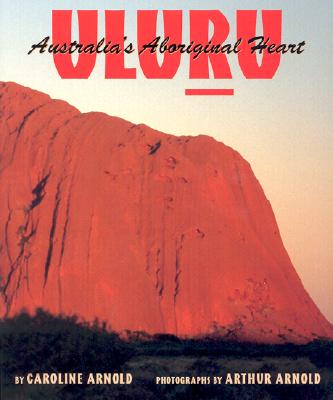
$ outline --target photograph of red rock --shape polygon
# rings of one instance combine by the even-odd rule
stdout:
[[[128,343],[159,341],[189,340],[204,341],[210,338],[214,343],[283,344],[305,345],[317,340],[329,343],[333,336],[333,327],[321,313],[304,288],[283,245],[273,211],[249,164],[238,152],[208,136],[174,136],[98,112],[82,113],[64,101],[51,99],[48,95],[11,82],[1,84],[1,183],[0,187],[1,215],[1,317],[9,320],[23,312],[42,320],[51,316],[76,317],[87,328],[97,321],[103,321],[104,330],[115,332]]]
[[[146,400],[333,400],[333,309],[332,304],[333,168],[331,55],[323,45],[331,35],[331,2],[324,0],[315,6],[291,1],[198,1],[158,0],[154,1],[58,0],[29,2],[0,0],[0,400]]]
[[[235,339],[273,343],[287,342],[304,343],[319,337],[333,338],[333,328],[320,312],[303,287],[283,245],[271,206],[249,165],[236,151],[208,136],[173,136],[102,113],[82,113],[64,102],[13,83],[1,83],[2,150],[1,193],[1,227],[3,290],[1,296],[3,316],[12,316],[24,309],[33,312],[40,307],[54,314],[77,315],[88,322],[98,318],[106,322],[119,333],[126,330],[194,337],[211,333],[230,335]]]

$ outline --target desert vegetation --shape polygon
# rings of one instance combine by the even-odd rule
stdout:
[[[333,399],[333,342],[318,340],[305,345],[286,344],[282,345],[271,345],[226,341],[213,337],[198,339],[181,339],[175,336],[162,334],[151,336],[143,332],[127,332],[127,340],[122,339],[104,324],[97,321],[91,325],[81,322],[75,317],[53,316],[40,309],[33,317],[23,312],[13,318],[0,320],[1,374],[1,388],[2,398],[6,400],[73,399],[149,399],[212,399],[236,399],[291,400],[295,399],[324,400]],[[223,385],[203,384],[195,385],[156,385],[155,376],[225,376],[228,372],[268,372],[273,375],[279,372],[320,372],[322,382],[318,385]],[[133,376],[133,383],[129,385],[14,385],[14,377],[43,371],[64,373],[69,372],[79,372],[85,374],[97,372],[130,372]]]

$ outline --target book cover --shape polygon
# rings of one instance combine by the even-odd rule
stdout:
[[[333,355],[332,270],[332,86],[330,76],[332,60],[329,50],[331,4],[326,0],[318,4],[272,1],[190,1],[185,4],[178,1],[39,1],[1,1],[0,21],[0,126],[0,285],[1,398],[8,399],[330,399],[332,395]]]

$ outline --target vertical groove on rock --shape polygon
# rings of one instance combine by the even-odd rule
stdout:
[[[70,205],[70,192],[67,197],[65,215],[65,220],[62,234],[61,241],[60,255],[59,260],[58,266],[60,269],[63,259],[65,250],[66,238],[69,221]]]
[[[175,283],[174,292],[173,298],[174,308],[175,332],[178,333],[178,326],[176,309],[176,305],[177,297],[179,293],[180,289],[180,276],[182,271],[181,270],[181,254],[183,247],[183,243],[185,236],[183,233],[180,238],[176,238],[176,249],[175,264],[175,268],[174,285]]]
[[[9,312],[13,298],[16,294],[17,284],[15,286],[12,290],[10,294],[7,293],[11,285],[15,272],[19,269],[19,279],[21,275],[21,270],[20,268],[22,259],[24,258],[25,248],[31,237],[35,235],[36,229],[32,222],[30,232],[26,235],[28,229],[31,221],[30,212],[28,212],[28,216],[25,225],[21,225],[18,232],[20,235],[20,242],[17,244],[20,248],[19,252],[15,260],[10,264],[9,268],[9,272],[6,280],[4,285],[2,289],[2,295],[4,299],[6,306],[6,316]]]
[[[165,329],[165,325],[164,316],[162,311],[161,302],[163,297],[164,285],[163,281],[160,277],[162,267],[161,266],[161,262],[163,262],[160,257],[161,251],[159,248],[156,255],[156,266],[155,275],[156,279],[155,288],[157,290],[158,298],[158,305],[162,326],[163,332]]]
[[[141,156],[143,155],[137,154],[137,156],[141,158],[140,163],[140,169],[141,171],[139,183],[139,191],[138,210],[138,214],[137,235],[139,238],[143,236],[141,234],[142,230],[143,220],[142,216],[143,212],[143,197],[145,186],[146,177],[145,158]],[[138,126],[136,125],[132,125],[128,130],[128,132],[133,132],[131,131],[137,130],[141,133],[142,133],[142,129]]]
[[[65,252],[67,235],[70,219],[71,200],[71,196],[73,184],[73,176],[69,185],[66,201],[65,212],[63,227],[61,235],[60,248],[59,255],[58,268],[57,266],[58,272],[58,293],[59,297],[58,302],[58,307],[60,314],[63,310],[63,292],[62,288],[61,269]],[[64,195],[64,190],[63,193]]]
[[[10,206],[9,196],[9,192],[8,194],[7,199],[7,205],[8,215],[6,219],[5,228],[5,239],[6,251],[10,264],[14,263],[13,262],[10,250],[9,238],[8,231],[12,216],[12,213],[13,211]]]
[[[92,230],[92,224],[94,213],[94,211],[92,211],[92,213],[90,217],[90,221],[88,233],[87,244],[87,262],[88,272],[89,274],[90,260],[91,255],[90,252],[90,245]]]
[[[52,258],[53,253],[54,241],[54,237],[56,229],[57,224],[58,212],[59,206],[61,202],[61,197],[60,195],[61,191],[60,189],[61,183],[62,182],[58,183],[56,193],[54,205],[52,216],[52,220],[51,225],[49,236],[49,244],[44,269],[44,287],[46,286],[49,270]]]
[[[25,275],[26,285],[27,291],[31,299],[33,299],[33,297],[30,288],[29,270],[28,266],[29,262],[29,259],[31,255],[30,253],[29,257],[26,258],[25,269]]]
[[[158,295],[160,298],[160,300],[163,296],[164,285],[162,280],[160,276],[161,274],[161,269],[162,269],[160,265],[157,265],[156,273],[156,282],[155,287],[158,293]]]
[[[148,275],[150,274],[150,268],[151,268],[150,264],[151,250],[148,250],[146,253],[146,265],[145,270]]]

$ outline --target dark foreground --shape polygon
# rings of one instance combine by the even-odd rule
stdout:
[[[301,346],[288,344],[282,345],[264,345],[240,343],[209,338],[200,340],[181,340],[171,335],[157,335],[151,337],[139,332],[129,334],[129,341],[123,341],[114,333],[107,331],[106,327],[97,323],[92,326],[79,323],[76,318],[54,317],[40,310],[35,317],[22,314],[14,318],[0,321],[0,338],[1,400],[74,399],[109,399],[145,399],[149,400],[158,399],[198,399],[287,400],[326,400],[333,399],[333,342],[317,341]],[[129,373],[134,377],[131,385],[104,384],[100,385],[65,385],[15,384],[15,376],[27,377],[29,373],[33,376],[45,372],[50,373],[60,372],[82,373],[84,383],[90,373],[118,372]],[[321,377],[321,384],[287,385],[276,385],[275,380],[278,373],[319,373]],[[225,379],[228,373],[247,373],[268,373],[272,379],[272,384],[263,385],[235,384],[226,384]],[[203,377],[210,378],[210,384],[156,384],[156,377],[178,377]],[[222,384],[214,384],[214,377],[222,377]]]

